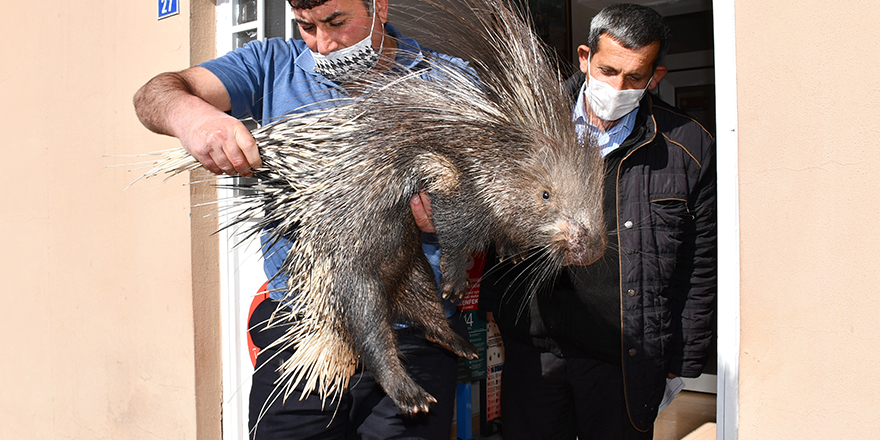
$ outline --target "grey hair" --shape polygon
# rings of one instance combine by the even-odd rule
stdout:
[[[603,9],[592,19],[587,44],[592,55],[598,52],[599,37],[606,34],[628,49],[640,49],[655,42],[660,42],[660,47],[654,62],[655,69],[667,53],[670,44],[671,30],[661,15],[652,9],[644,6],[635,4],[622,3],[611,5]]]

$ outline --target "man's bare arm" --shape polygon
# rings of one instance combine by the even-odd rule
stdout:
[[[182,146],[208,170],[217,174],[225,173],[232,175],[239,174],[247,177],[252,174],[252,169],[260,167],[261,163],[255,141],[248,130],[241,122],[225,113],[232,107],[224,86],[214,74],[201,67],[193,67],[180,72],[169,72],[158,75],[145,84],[134,96],[134,104],[136,112],[143,125],[152,131],[176,137],[181,141]]]

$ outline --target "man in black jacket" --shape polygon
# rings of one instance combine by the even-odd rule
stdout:
[[[606,7],[592,21],[588,44],[578,47],[581,73],[570,79],[574,121],[583,136],[594,136],[606,161],[605,213],[610,243],[603,258],[590,266],[570,266],[536,292],[530,291],[520,272],[528,271],[529,261],[512,266],[507,261],[487,271],[482,283],[481,306],[492,312],[503,334],[506,354],[502,380],[502,423],[504,439],[650,439],[667,378],[700,376],[713,334],[716,287],[715,141],[698,122],[649,94],[667,72],[659,63],[668,49],[669,29],[657,12],[642,6],[625,4]]]

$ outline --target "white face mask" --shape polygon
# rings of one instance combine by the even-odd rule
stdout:
[[[653,79],[653,75],[646,85],[644,89],[617,90],[611,85],[595,79],[589,72],[589,66],[587,72],[589,79],[588,86],[585,92],[590,108],[595,116],[604,121],[615,121],[621,118],[630,112],[638,106],[639,102]],[[591,61],[591,56],[588,60],[588,66]]]
[[[354,45],[331,52],[327,56],[311,50],[315,63],[314,71],[339,84],[354,81],[377,65],[382,47],[377,51],[372,46],[372,38],[377,12],[373,1],[373,17],[370,34],[365,38]]]

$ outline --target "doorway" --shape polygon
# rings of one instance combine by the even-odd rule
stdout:
[[[643,4],[659,12],[671,27],[673,35],[669,51],[663,62],[669,72],[654,92],[656,96],[684,111],[703,125],[717,139],[718,130],[717,115],[715,53],[715,20],[712,0],[627,0],[633,3]],[[677,440],[707,423],[715,423],[722,418],[723,408],[718,406],[719,386],[719,371],[718,330],[711,349],[711,358],[701,377],[694,379],[685,379],[685,388],[672,404],[658,416],[655,439]],[[611,0],[570,0],[568,33],[572,39],[564,46],[552,41],[546,41],[555,47],[558,54],[568,50],[570,64],[577,66],[577,46],[587,42],[590,19],[603,8],[619,1]],[[719,328],[721,332],[739,333],[738,321],[725,316],[725,322],[731,322],[735,325]],[[735,429],[728,431],[726,438],[735,438]],[[728,352],[724,356],[735,359],[737,354]],[[528,3],[542,3],[542,0],[532,0]],[[739,347],[726,346],[732,351]],[[719,297],[723,294],[719,285]],[[719,190],[719,205],[722,196]],[[735,301],[737,297],[725,299]]]

